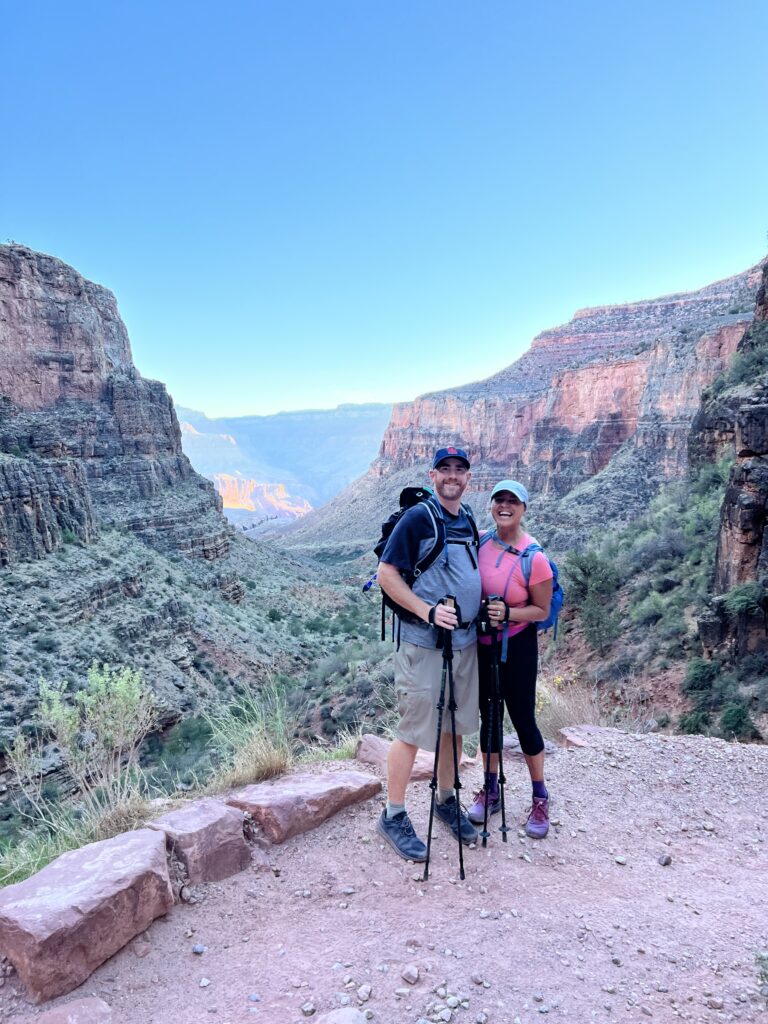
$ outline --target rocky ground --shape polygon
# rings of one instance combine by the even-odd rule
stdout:
[[[765,1020],[768,964],[768,850],[766,816],[768,749],[694,737],[639,736],[601,729],[589,737],[589,746],[556,752],[547,762],[554,824],[546,841],[529,841],[520,830],[528,793],[522,762],[511,758],[507,795],[512,831],[506,846],[495,831],[487,847],[465,850],[466,881],[458,880],[456,843],[437,822],[429,882],[422,882],[422,869],[399,859],[375,834],[378,800],[341,813],[320,828],[269,850],[269,861],[221,883],[200,888],[193,903],[179,905],[100,969],[76,992],[40,1009],[25,1003],[12,971],[0,990],[0,1016],[17,1024],[31,1024],[42,1010],[94,993],[112,1006],[114,1024],[238,1024],[245,1021],[294,1024],[342,1006],[359,1007],[376,1024],[452,1021],[456,1024],[531,1024],[546,1015],[548,1020],[743,1022]],[[426,783],[412,787],[411,816],[423,833],[428,811]],[[467,790],[480,782],[479,767],[466,774]],[[330,762],[317,769],[331,772],[347,765]]]

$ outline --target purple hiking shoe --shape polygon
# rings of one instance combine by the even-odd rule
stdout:
[[[485,812],[486,800],[488,803],[488,817],[499,812],[501,808],[500,790],[492,791],[488,794],[485,788],[481,788],[475,796],[472,804],[468,810],[468,818],[474,824],[482,824],[485,819]]]
[[[525,828],[526,835],[532,838],[541,839],[545,838],[549,830],[549,802],[548,798],[533,797],[531,806]]]

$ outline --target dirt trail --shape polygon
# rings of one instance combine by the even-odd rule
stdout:
[[[606,1021],[759,1021],[767,1016],[754,956],[768,947],[768,747],[735,745],[697,737],[635,736],[604,730],[589,749],[558,752],[547,761],[554,824],[547,839],[536,843],[513,830],[505,846],[496,832],[486,848],[465,850],[466,881],[458,881],[456,844],[443,824],[436,823],[430,881],[421,883],[421,869],[399,859],[375,834],[378,800],[343,812],[320,828],[270,851],[271,870],[249,870],[227,881],[201,889],[199,903],[178,906],[137,941],[106,963],[77,991],[49,1006],[96,993],[113,1007],[114,1024],[292,1024],[313,1019],[301,1009],[315,1007],[314,1017],[345,1004],[371,1011],[374,1024],[408,1024],[435,1019],[449,996],[434,994],[441,984],[470,1004],[451,1009],[454,1024],[473,1024],[485,1014],[490,1024],[530,1024],[539,1020]],[[521,822],[529,793],[523,763],[515,757],[509,765],[507,799],[512,824]],[[13,975],[0,992],[0,1012],[16,1024],[30,1024],[39,1012],[22,1001]],[[426,783],[412,786],[411,815],[423,835],[428,809]],[[410,963],[418,968],[419,980],[411,986],[401,975]],[[479,767],[466,772],[466,792],[480,781]],[[348,765],[331,763],[318,769],[334,771]],[[191,952],[196,943],[208,947],[201,956]],[[664,853],[673,859],[668,867],[658,863]]]

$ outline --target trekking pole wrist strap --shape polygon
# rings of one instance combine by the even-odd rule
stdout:
[[[428,615],[428,619],[427,620],[430,625],[435,625],[435,614],[437,605],[435,605],[430,608]]]

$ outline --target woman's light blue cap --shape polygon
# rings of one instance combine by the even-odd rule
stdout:
[[[511,493],[527,506],[529,502],[529,495],[527,489],[522,483],[512,480],[502,480],[495,485],[491,494],[491,500],[498,494],[505,491]]]

